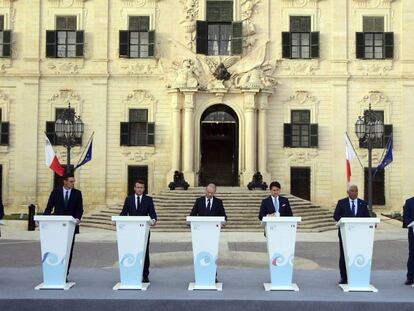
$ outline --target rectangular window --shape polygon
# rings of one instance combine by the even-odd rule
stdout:
[[[11,31],[9,30],[5,30],[4,27],[4,16],[0,14],[0,57],[3,58],[7,58],[11,56]]]
[[[128,29],[131,31],[139,31],[148,32],[150,24],[149,26],[150,21],[149,16],[129,16],[129,18]]]
[[[379,170],[375,172],[376,168],[372,168],[372,201],[373,205],[385,205],[386,202],[385,197],[385,181],[384,170]],[[364,198],[367,202],[368,200],[368,175],[369,169],[365,167],[364,172]]]
[[[0,15],[0,30],[4,30],[4,15]]]
[[[292,147],[309,147],[310,139],[310,111],[303,110],[303,111],[291,111],[292,134]]]
[[[394,36],[392,32],[384,32],[384,16],[363,16],[363,32],[356,33],[356,57],[359,59],[393,59],[394,40]]]
[[[120,31],[120,42],[119,51],[120,57],[135,58],[145,58],[154,56],[155,32],[149,30],[150,26],[150,21],[149,16],[130,16],[128,22],[128,31]]]
[[[154,123],[148,122],[148,109],[129,109],[129,122],[121,122],[120,139],[120,144],[127,146],[141,146],[154,145],[155,141],[155,127]]]
[[[56,30],[48,30],[46,33],[46,57],[68,58],[79,57],[83,57],[84,43],[84,31],[77,31],[77,20],[76,16],[56,16]]]

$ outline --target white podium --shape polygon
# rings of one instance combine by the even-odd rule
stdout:
[[[75,282],[66,282],[68,265],[73,237],[76,224],[76,220],[71,216],[35,216],[34,220],[39,222],[40,237],[43,279],[44,282],[35,287],[35,290],[46,289],[60,289],[67,290],[74,286]]]
[[[191,282],[189,285],[188,290],[213,290],[222,291],[222,283],[215,283],[217,268],[216,262],[218,257],[219,241],[221,225],[225,223],[225,217],[220,217],[188,216],[186,220],[191,225],[192,239],[193,257],[195,278],[195,282]]]
[[[145,290],[149,287],[150,283],[143,283],[142,278],[144,263],[150,226],[152,222],[149,216],[113,216],[112,221],[116,221],[118,251],[119,259],[120,279],[121,281],[114,286],[112,290]]]
[[[269,216],[267,217],[263,217],[262,224],[265,228],[267,242],[268,256],[271,280],[271,283],[264,283],[265,291],[279,290],[288,291],[299,291],[298,286],[292,282],[294,256],[295,248],[297,225],[301,221],[301,217],[275,217]]]
[[[374,237],[375,225],[379,223],[381,219],[377,218],[350,217],[348,218],[341,218],[337,224],[340,228],[344,252],[348,284],[340,284],[339,286],[346,292],[354,291],[365,292],[377,292],[378,290],[370,284],[371,267],[372,259]]]

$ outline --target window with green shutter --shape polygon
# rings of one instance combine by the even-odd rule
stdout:
[[[148,109],[129,109],[129,122],[120,122],[120,145],[127,146],[146,146],[155,144],[155,124],[151,122],[148,122]]]
[[[318,124],[310,124],[310,110],[291,110],[291,123],[284,124],[284,147],[301,148],[318,148]]]
[[[121,30],[119,33],[119,56],[127,58],[146,58],[154,56],[155,44],[155,31],[150,30],[150,21],[149,16],[129,16],[128,25],[128,30]]]
[[[56,16],[56,30],[46,30],[46,57],[69,58],[79,57],[83,57],[84,51],[84,31],[77,31],[77,16]]]
[[[311,32],[311,16],[290,16],[290,32],[282,32],[282,57],[285,58],[300,59],[319,58],[319,32]]]

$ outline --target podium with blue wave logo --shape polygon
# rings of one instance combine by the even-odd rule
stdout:
[[[363,292],[376,292],[378,291],[374,286],[370,285],[371,268],[373,248],[375,227],[380,222],[380,218],[361,218],[352,217],[348,218],[341,218],[337,224],[340,228],[344,252],[347,274],[348,284],[340,284],[339,286],[346,292],[354,291]]]
[[[152,222],[149,216],[113,216],[111,220],[116,222],[119,261],[120,277],[120,282],[113,287],[113,290],[145,290],[149,287],[150,283],[142,283],[142,277],[150,226]]]
[[[35,216],[34,220],[39,222],[42,263],[43,281],[44,282],[35,287],[35,290],[46,289],[60,289],[67,290],[74,286],[75,282],[66,282],[67,272],[70,253],[75,228],[76,224],[76,220],[71,216]]]
[[[194,264],[195,282],[191,282],[189,285],[188,290],[213,290],[222,291],[222,283],[216,283],[217,261],[218,257],[219,241],[221,225],[225,223],[225,217],[187,216],[187,223],[191,224],[192,240],[193,256]]]
[[[275,217],[269,216],[267,217],[263,217],[262,224],[265,228],[267,242],[268,256],[271,280],[271,283],[264,283],[265,291],[281,290],[286,291],[299,291],[298,286],[292,282],[294,257],[296,238],[297,224],[301,221],[301,217]]]

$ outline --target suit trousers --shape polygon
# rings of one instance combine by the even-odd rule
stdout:
[[[346,283],[347,283],[347,275],[345,259],[343,245],[341,235],[339,232],[339,239],[340,255],[339,262],[340,276],[342,280]]]
[[[69,271],[71,266],[73,251],[75,242],[75,239],[76,233],[74,233],[71,247],[69,261],[68,266],[67,275],[69,275]]]
[[[407,263],[407,279],[414,280],[414,235],[413,230],[412,228],[408,228],[408,235],[409,251],[409,255]]]
[[[146,249],[144,265],[143,272],[143,278],[148,278],[149,274],[149,270],[150,262],[149,254],[150,238],[150,232],[149,234],[147,243],[147,247]]]

